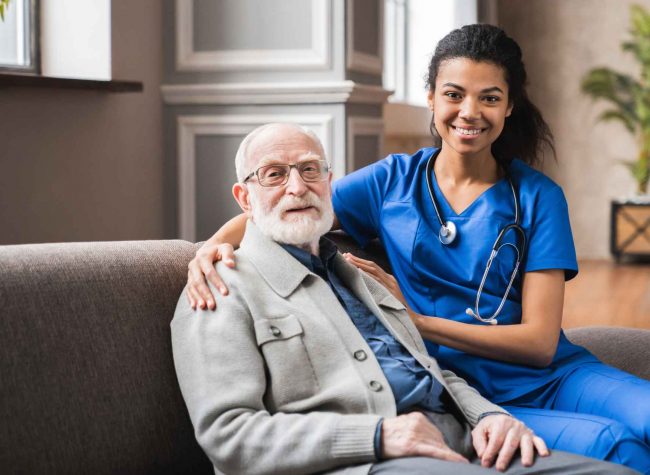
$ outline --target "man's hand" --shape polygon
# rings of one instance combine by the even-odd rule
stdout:
[[[489,415],[482,419],[472,432],[473,445],[475,449],[483,467],[491,467],[496,462],[496,470],[501,471],[506,470],[515,453],[519,449],[521,453],[522,466],[532,466],[534,459],[535,450],[542,456],[548,456],[549,452],[545,443],[540,437],[535,436],[533,432],[520,421],[507,415]]]
[[[394,458],[412,456],[425,456],[448,461],[470,463],[467,459],[447,446],[440,430],[431,423],[422,413],[414,412],[407,414],[385,419],[382,424],[382,431],[381,438],[383,458]]]
[[[222,295],[227,295],[228,289],[214,268],[214,263],[222,259],[225,265],[232,268],[235,267],[233,246],[229,244],[218,244],[212,245],[204,244],[197,252],[195,257],[188,263],[188,280],[187,297],[191,307],[195,309],[198,307],[202,309],[208,308],[212,310],[216,309],[216,303],[213,295],[207,283],[206,278],[220,291]]]

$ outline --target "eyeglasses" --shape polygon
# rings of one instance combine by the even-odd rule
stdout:
[[[256,176],[260,185],[266,187],[272,187],[284,185],[288,182],[289,176],[292,168],[296,168],[304,182],[319,182],[327,179],[330,167],[326,160],[307,160],[290,165],[288,164],[274,164],[262,166],[243,179],[242,183],[245,183],[254,176]]]

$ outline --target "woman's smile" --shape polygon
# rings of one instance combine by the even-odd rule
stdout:
[[[486,128],[481,128],[466,126],[456,126],[452,125],[453,130],[463,139],[467,139],[469,140],[477,138],[481,133],[488,129]]]

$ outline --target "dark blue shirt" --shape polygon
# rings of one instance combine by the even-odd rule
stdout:
[[[359,331],[374,353],[383,371],[395,397],[397,413],[403,413],[415,406],[434,412],[445,412],[441,397],[443,387],[406,349],[386,328],[376,316],[350,291],[333,270],[333,261],[337,251],[335,244],[323,237],[320,242],[320,257],[312,255],[308,251],[289,245],[281,246],[312,272],[325,280],[329,285]]]

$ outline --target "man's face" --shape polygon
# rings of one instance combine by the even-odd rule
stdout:
[[[315,182],[305,182],[296,168],[291,168],[287,184],[273,187],[267,187],[260,185],[256,176],[250,179],[247,183],[249,209],[245,210],[264,234],[278,242],[297,245],[311,243],[330,230],[333,220],[333,213],[331,201],[331,173],[326,180]],[[319,145],[310,136],[296,128],[279,126],[265,130],[249,144],[247,171],[252,172],[263,166],[278,164],[296,164],[307,161],[324,160],[323,153]]]

